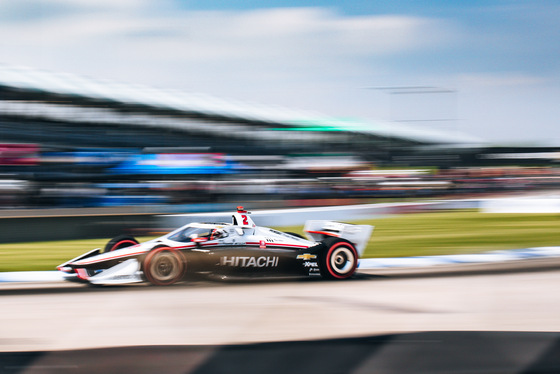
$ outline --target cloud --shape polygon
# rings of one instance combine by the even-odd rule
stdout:
[[[211,17],[200,17],[194,13],[192,20],[204,19],[206,23],[202,27],[213,30],[220,29],[219,36],[221,40],[238,45],[259,46],[259,50],[253,49],[255,54],[264,50],[275,50],[280,54],[291,53],[329,56],[333,54],[385,55],[424,47],[427,39],[433,41],[436,35],[435,31],[438,21],[420,18],[403,16],[343,16],[329,9],[317,8],[283,8],[261,10],[239,13],[215,13]],[[204,43],[211,41],[202,34],[200,41]]]
[[[123,0],[84,0],[79,2],[67,0],[32,0],[36,8],[54,7],[40,19],[6,22],[0,30],[0,47],[3,51],[3,62],[120,81],[228,95],[238,95],[259,100],[267,90],[272,103],[276,100],[289,105],[297,97],[303,96],[302,106],[311,103],[309,96],[325,95],[317,92],[331,90],[333,86],[367,86],[362,77],[383,73],[387,67],[382,64],[393,56],[404,56],[424,50],[430,50],[449,43],[452,28],[448,22],[431,18],[394,15],[344,15],[331,8],[310,7],[257,9],[245,11],[195,11],[177,8],[173,1]],[[10,14],[25,14],[17,5],[9,6],[21,2],[6,2],[1,5]]]
[[[52,48],[51,53],[59,53],[63,58],[65,48],[78,43],[103,43],[116,46],[130,42],[141,48],[143,44],[151,48],[157,48],[164,58],[176,57],[196,61],[219,58],[239,59],[293,58],[329,57],[349,55],[375,56],[405,52],[411,49],[425,48],[429,44],[441,41],[441,24],[436,20],[406,16],[344,16],[330,9],[318,8],[283,8],[242,11],[199,11],[177,10],[173,12],[169,2],[162,2],[165,6],[155,9],[151,1],[108,1],[35,0],[23,7],[20,2],[2,3],[4,14],[12,15],[12,22],[4,26],[0,42],[5,45],[9,35],[14,39],[13,44],[22,43],[32,48]],[[34,22],[24,19],[29,14]]]

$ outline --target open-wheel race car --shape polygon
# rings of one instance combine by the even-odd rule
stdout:
[[[140,243],[134,237],[120,236],[109,241],[104,249],[95,249],[60,265],[56,268],[65,273],[68,280],[76,280],[98,285],[128,284],[146,281],[159,286],[170,285],[189,277],[206,276],[222,278],[233,277],[252,277],[319,276],[329,279],[348,279],[355,273],[359,258],[363,252],[372,233],[373,226],[351,224],[321,220],[312,220],[305,223],[304,230],[308,238],[292,233],[281,232],[270,228],[255,226],[249,212],[240,207],[232,214],[232,223],[190,223],[156,239]]]

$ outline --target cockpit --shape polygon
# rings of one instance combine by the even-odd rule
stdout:
[[[213,225],[198,225],[196,226],[188,226],[170,236],[169,239],[178,242],[193,242],[200,241],[201,239],[206,241],[222,239],[228,236],[227,231],[222,227],[217,227]]]

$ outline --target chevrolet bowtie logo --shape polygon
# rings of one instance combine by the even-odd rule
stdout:
[[[302,259],[306,261],[308,261],[312,259],[316,259],[317,257],[316,255],[305,253],[306,254],[299,255],[298,254],[297,259]]]

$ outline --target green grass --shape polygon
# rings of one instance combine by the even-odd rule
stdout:
[[[491,250],[510,249],[544,246],[560,246],[560,214],[485,214],[474,211],[452,211],[401,215],[359,222],[358,223],[375,225],[375,230],[368,244],[364,257],[390,257],[471,253],[478,253]],[[108,239],[8,244],[0,244],[0,271],[51,270],[57,265],[91,249],[103,247]],[[277,228],[283,231],[302,233],[302,226]],[[138,238],[142,241],[149,238]]]
[[[560,214],[486,214],[473,211],[452,211],[401,215],[386,218],[363,221],[357,223],[374,225],[375,229],[363,257],[393,257],[431,255],[475,253],[503,249],[513,249],[543,246],[560,246]],[[290,227],[283,230],[301,233],[301,227]]]
[[[56,266],[90,250],[104,247],[109,239],[89,239],[87,240],[55,241],[47,242],[18,243],[4,244],[0,244],[0,272],[19,271],[54,270]],[[140,240],[147,240],[151,238],[137,238]]]

